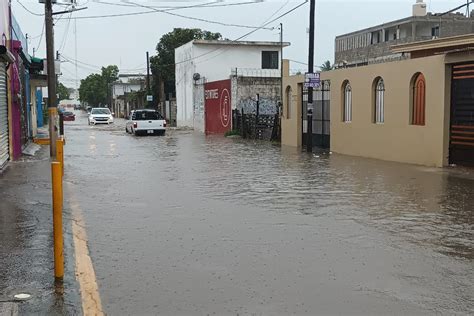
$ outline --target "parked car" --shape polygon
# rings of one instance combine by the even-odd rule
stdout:
[[[166,121],[161,115],[158,111],[149,109],[142,109],[140,110],[135,110],[130,113],[129,119],[126,124],[126,132],[137,135],[154,135],[152,134],[164,135],[166,130]]]
[[[63,120],[66,121],[75,121],[75,114],[72,112],[68,111],[64,111],[63,114]]]
[[[111,124],[115,121],[112,114],[108,108],[92,108],[88,118],[88,123],[89,125],[104,124]]]

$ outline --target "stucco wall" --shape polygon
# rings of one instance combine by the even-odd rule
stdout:
[[[280,46],[222,45],[194,44],[190,42],[174,50],[175,54],[177,114],[177,122],[178,126],[186,126],[195,128],[200,130],[203,126],[200,117],[196,121],[194,117],[196,105],[194,102],[197,98],[193,96],[194,90],[194,84],[193,75],[197,73],[208,82],[230,79],[233,70],[238,69],[262,69],[262,51],[280,51]],[[275,74],[279,74],[280,70],[272,70]]]
[[[331,80],[331,150],[337,153],[432,166],[440,167],[447,164],[448,150],[445,138],[448,129],[446,115],[449,105],[449,81],[443,55],[438,56],[365,66],[356,68],[344,69],[323,73],[322,78]],[[426,79],[426,126],[421,126],[410,125],[410,83],[413,77],[418,72],[423,73]],[[373,124],[372,83],[377,76],[382,77],[385,83],[385,124]],[[342,85],[345,80],[349,80],[352,87],[352,123],[344,123],[342,119]]]
[[[177,112],[177,126],[182,127],[182,126],[193,127],[193,87],[194,83],[193,78],[193,74],[196,73],[193,59],[193,48],[192,41],[180,47],[175,50],[175,58],[176,64],[175,68],[176,72],[176,90]]]
[[[283,77],[283,107],[281,123],[282,137],[281,141],[283,146],[300,147],[302,146],[302,135],[301,131],[302,127],[301,115],[302,93],[302,84],[304,80],[304,75],[299,75],[297,76]],[[291,87],[291,99],[292,103],[290,107],[290,119],[287,114],[288,104],[286,95],[288,87]]]

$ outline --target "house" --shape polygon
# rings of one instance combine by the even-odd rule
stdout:
[[[437,14],[427,13],[427,5],[421,0],[417,0],[413,7],[413,15],[409,17],[368,28],[335,37],[335,63],[336,67],[351,67],[383,62],[393,60],[397,60],[409,58],[409,53],[403,52],[395,52],[390,50],[391,46],[401,44],[474,33],[474,11],[468,16],[458,13]]]
[[[10,158],[10,138],[8,110],[9,106],[8,104],[9,86],[7,78],[7,69],[10,64],[14,62],[14,58],[10,50],[10,38],[11,34],[9,24],[9,16],[10,10],[8,1],[2,1],[0,4],[0,33],[1,37],[0,46],[0,172],[5,166]]]
[[[441,167],[453,164],[457,165],[474,166],[474,34],[464,35],[396,45],[391,48],[392,52],[409,54],[412,58],[403,60],[335,70],[322,73],[322,79],[330,82],[330,118],[331,150],[336,153],[431,166]],[[303,102],[297,98],[298,92],[284,98],[283,113],[290,107],[294,115],[282,121],[283,145],[302,147],[302,133],[304,126],[301,116]],[[302,81],[297,78],[285,77],[283,84],[287,91],[302,91]]]
[[[11,14],[10,2],[2,1],[0,5],[0,33],[1,37],[0,44],[0,171],[4,168],[9,160],[15,160],[21,157],[23,151],[36,134],[37,127],[43,123],[42,113],[42,100],[37,101],[37,90],[46,85],[46,77],[42,75],[43,63],[41,59],[31,57],[28,53],[28,41],[15,17]]]
[[[177,126],[187,126],[208,134],[219,133],[221,134],[232,128],[232,110],[242,110],[248,112],[256,112],[256,98],[258,93],[260,112],[270,114],[278,111],[278,105],[281,100],[281,54],[283,47],[288,47],[289,43],[254,41],[206,40],[194,40],[176,49],[175,53],[176,75]]]
[[[111,103],[112,110],[117,117],[127,117],[130,112],[133,108],[131,101],[127,97],[130,93],[143,91],[145,87],[145,80],[143,75],[125,75],[121,74],[119,77],[119,81],[112,83],[110,87]]]

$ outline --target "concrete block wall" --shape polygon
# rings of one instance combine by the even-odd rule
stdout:
[[[280,92],[281,78],[267,78],[245,77],[233,77],[232,82],[232,94],[233,102],[232,100],[233,107],[239,110],[243,109],[245,113],[256,113],[256,101],[255,101],[257,93],[259,94],[260,98],[259,112],[263,115],[270,115],[278,113],[278,104],[281,99]]]

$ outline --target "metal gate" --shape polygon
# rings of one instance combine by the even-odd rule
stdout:
[[[7,92],[6,65],[0,61],[0,169],[2,169],[5,165],[9,159],[9,138],[8,115]]]
[[[321,87],[313,90],[313,102],[314,106],[313,115],[312,130],[313,146],[326,149],[330,147],[330,80],[321,81]],[[304,144],[306,144],[306,140],[308,136],[307,129],[308,124],[307,119],[307,113],[308,93],[306,89],[303,89],[302,94],[302,132]]]
[[[452,88],[451,115],[450,144],[450,157],[449,155],[450,164],[455,164],[469,166],[474,166],[474,63],[453,65]]]

